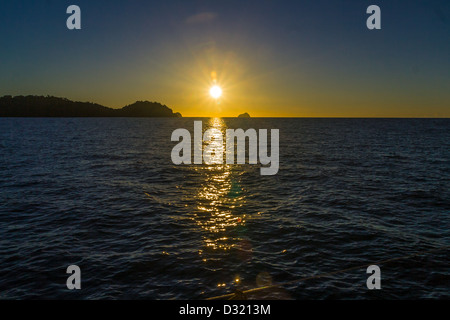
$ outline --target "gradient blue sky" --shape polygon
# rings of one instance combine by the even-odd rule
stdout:
[[[314,1],[213,1],[83,1],[19,1],[0,1],[0,40],[1,46],[0,95],[55,95],[79,101],[91,101],[112,107],[120,107],[138,100],[160,101],[186,116],[234,116],[245,111],[255,116],[426,117],[450,117],[450,1],[360,1],[356,0]],[[66,8],[72,4],[80,5],[82,13],[82,30],[70,31],[66,28]],[[383,29],[371,31],[366,28],[366,8],[373,3],[381,7]],[[212,71],[217,73],[217,83],[223,87],[223,96],[218,103],[209,97],[208,91],[212,83]]]

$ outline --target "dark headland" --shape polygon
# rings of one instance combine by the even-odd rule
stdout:
[[[246,112],[244,113],[239,115],[238,117],[241,118],[250,118],[250,115]]]
[[[174,112],[168,107],[157,102],[139,101],[119,109],[115,109],[89,102],[78,102],[63,98],[48,96],[4,96],[0,98],[0,117],[181,117],[180,113]]]

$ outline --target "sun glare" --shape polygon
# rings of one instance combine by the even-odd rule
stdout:
[[[215,85],[212,87],[211,87],[210,91],[209,91],[212,98],[216,99],[220,98],[222,94],[222,90],[219,86]]]

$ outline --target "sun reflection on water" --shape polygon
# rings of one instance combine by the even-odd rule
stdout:
[[[235,209],[242,206],[244,201],[242,189],[235,177],[233,177],[231,166],[224,163],[224,147],[222,143],[222,139],[225,135],[226,126],[223,120],[219,118],[211,118],[205,129],[214,129],[211,140],[204,142],[204,148],[209,146],[209,150],[215,150],[211,154],[211,160],[208,164],[204,164],[200,169],[204,175],[202,184],[196,196],[196,212],[193,218],[196,222],[205,232],[203,238],[206,246],[211,249],[215,249],[228,250],[237,245],[239,239],[232,235],[233,229],[245,223],[245,215],[236,215],[234,212]],[[222,133],[222,138],[218,133]]]

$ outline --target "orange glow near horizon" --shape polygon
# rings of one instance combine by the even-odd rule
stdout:
[[[166,105],[175,112],[180,112],[183,117],[235,117],[246,112],[252,117],[443,117],[447,117],[450,109],[446,108],[446,97],[438,93],[444,82],[436,82],[431,89],[417,87],[415,91],[421,94],[411,94],[410,87],[389,79],[375,90],[362,81],[348,83],[336,80],[333,72],[311,67],[310,63],[303,62],[306,58],[298,57],[298,62],[294,64],[283,64],[263,55],[261,61],[235,48],[220,48],[213,41],[196,44],[186,42],[184,51],[176,50],[170,45],[164,49],[164,59],[151,61],[148,66],[133,70],[137,85],[128,87],[125,98],[122,90],[112,90],[107,86],[102,90],[96,89],[92,95],[84,98],[64,93],[59,94],[77,101],[91,101],[115,108],[119,108],[138,100],[156,101]],[[209,91],[216,85],[223,91],[220,97],[214,98]],[[99,94],[108,98],[103,100],[94,97]],[[390,91],[382,91],[385,85]],[[156,78],[148,75],[159,74]],[[171,61],[170,65],[163,62]]]

